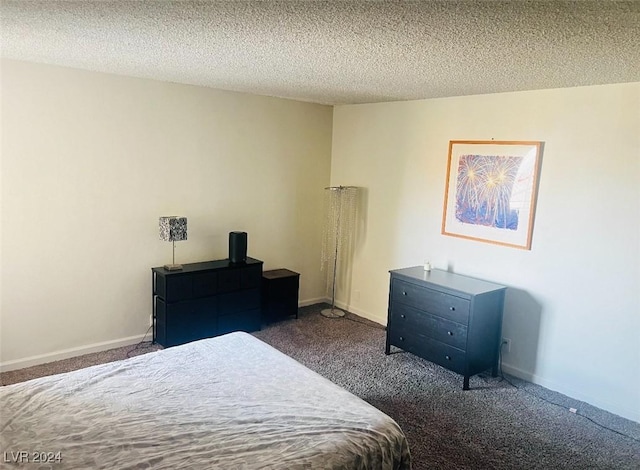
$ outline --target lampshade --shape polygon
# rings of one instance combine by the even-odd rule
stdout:
[[[164,266],[164,268],[171,271],[176,270],[181,270],[183,265],[175,263],[175,242],[180,241],[187,240],[187,218],[178,216],[164,216],[159,218],[159,229],[160,239],[164,241],[170,241],[173,245],[173,262]]]
[[[160,239],[164,241],[172,241],[170,242],[187,240],[187,218],[179,216],[164,216],[159,218],[159,229]]]

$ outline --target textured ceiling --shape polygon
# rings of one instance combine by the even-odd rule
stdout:
[[[210,1],[2,1],[0,8],[2,57],[92,70],[330,104],[379,102],[587,85],[640,81],[640,2],[592,1],[510,1],[337,2],[305,1],[222,2]]]

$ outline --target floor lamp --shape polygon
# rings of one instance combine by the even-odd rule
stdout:
[[[345,312],[335,307],[336,279],[339,268],[349,262],[355,229],[358,187],[352,186],[333,186],[325,188],[327,201],[322,250],[322,268],[326,270],[326,278],[327,294],[330,287],[331,293],[331,308],[321,310],[321,314],[326,317],[333,318],[343,317]]]

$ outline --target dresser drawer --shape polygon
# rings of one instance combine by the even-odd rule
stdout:
[[[254,309],[232,314],[219,316],[218,321],[218,330],[219,334],[224,334],[236,331],[252,332],[260,329],[261,323],[261,313],[260,309]]]
[[[390,340],[392,344],[405,350],[460,374],[465,374],[466,355],[464,351],[418,334],[411,331],[404,331],[401,329],[390,330]]]
[[[189,276],[180,275],[166,276],[154,274],[154,294],[161,297],[168,302],[174,302],[191,299],[193,298],[193,285],[192,278]]]
[[[217,329],[217,305],[215,297],[169,303],[165,303],[163,299],[155,296],[156,324],[156,341],[165,347],[181,344],[218,334]]]
[[[423,335],[455,347],[462,350],[466,349],[467,337],[467,326],[429,314],[403,304],[397,304],[392,307],[391,313],[390,328],[393,330],[398,329],[404,331],[418,331]]]
[[[217,288],[219,293],[236,291],[240,289],[241,270],[228,270],[222,271],[218,273]]]
[[[262,265],[245,268],[241,272],[240,283],[240,287],[243,289],[255,288],[261,286],[262,274]]]
[[[255,309],[260,309],[260,289],[258,288],[245,290],[223,294],[218,296],[218,310],[221,315],[230,314]]]
[[[392,285],[392,302],[407,305],[450,320],[466,325],[468,324],[470,304],[468,300],[448,294],[397,279],[394,279]]]
[[[215,295],[217,292],[217,274],[214,270],[210,272],[205,272],[192,275],[193,289],[193,294],[195,298],[201,297],[205,297]]]

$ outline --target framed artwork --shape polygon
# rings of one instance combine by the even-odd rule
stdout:
[[[542,142],[532,141],[450,141],[441,234],[530,250],[540,167]]]

